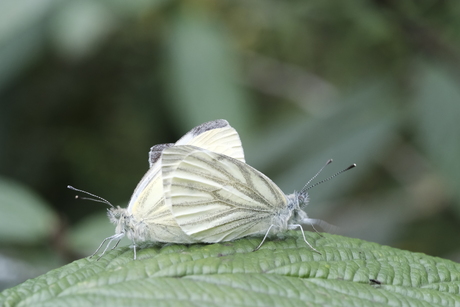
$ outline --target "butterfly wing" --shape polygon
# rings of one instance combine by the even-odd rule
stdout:
[[[229,156],[240,161],[245,162],[243,149],[240,138],[236,130],[230,126],[226,120],[221,119],[201,124],[194,128],[175,143],[176,146],[183,145],[191,145]]]
[[[160,158],[161,154],[164,149],[176,145],[173,143],[167,143],[165,144],[158,144],[151,147],[149,153],[149,166],[150,168],[154,166],[159,158]]]
[[[191,145],[203,148],[230,156],[243,162],[245,162],[243,148],[238,134],[236,130],[230,126],[226,120],[221,119],[204,123],[192,129],[175,143],[161,144],[155,145],[150,149],[149,156],[149,165],[151,167],[157,162],[161,155],[162,151],[166,148],[176,145]]]
[[[134,217],[137,221],[147,225],[148,229],[148,234],[147,241],[154,241],[174,243],[192,243],[196,241],[184,234],[174,219],[169,208],[165,206],[163,195],[163,186],[161,172],[160,163],[155,163],[148,171],[138,185],[144,184],[143,190],[137,190],[138,192],[135,199],[131,201],[128,207]]]
[[[128,206],[128,212],[133,213],[131,212],[138,210],[134,207],[142,203],[145,203],[145,199],[151,197],[150,193],[156,195],[161,195],[162,191],[161,175],[159,163],[156,163],[161,154],[164,149],[169,147],[174,146],[174,143],[168,143],[166,144],[160,144],[152,146],[149,153],[149,162],[150,168],[147,172],[142,178],[136,187],[131,198],[130,202]],[[147,186],[149,187],[147,190]]]
[[[170,206],[172,214],[183,231],[192,238],[204,242],[214,242],[227,241],[253,234],[265,233],[273,223],[274,218],[285,215],[287,208],[287,200],[284,194],[268,177],[244,163],[225,155],[192,146],[175,146],[162,151],[162,173],[166,205]]]
[[[149,240],[154,241],[177,243],[190,243],[196,241],[184,234],[171,214],[169,207],[165,206],[163,194],[163,187],[161,171],[161,167],[159,161],[161,154],[165,149],[184,144],[191,144],[226,154],[234,155],[236,158],[244,161],[244,155],[240,139],[236,130],[229,125],[227,121],[223,120],[216,120],[196,127],[183,136],[176,144],[162,144],[153,146],[149,153],[149,160],[150,168],[139,183],[134,192],[127,209],[136,219],[148,225],[150,232],[150,236]]]

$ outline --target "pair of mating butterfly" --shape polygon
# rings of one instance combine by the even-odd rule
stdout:
[[[259,249],[270,231],[275,232],[297,228],[302,229],[303,239],[311,248],[317,252],[306,239],[301,224],[315,224],[318,220],[310,219],[302,209],[307,205],[309,184],[319,173],[322,169],[298,192],[286,196],[268,177],[245,163],[243,148],[238,134],[226,120],[215,120],[195,127],[175,143],[155,145],[151,149],[149,155],[150,168],[138,184],[126,209],[114,206],[104,199],[92,194],[69,186],[73,190],[86,193],[111,206],[108,212],[109,220],[116,225],[115,234],[105,239],[93,255],[97,253],[106,241],[109,241],[101,256],[106,252],[111,242],[116,241],[115,248],[125,235],[134,242],[134,259],[136,259],[136,243],[142,242],[187,243],[205,242],[210,243],[229,241],[246,236],[265,233],[263,240],[255,250]],[[344,171],[356,166],[352,165]],[[329,160],[326,165],[333,161]]]

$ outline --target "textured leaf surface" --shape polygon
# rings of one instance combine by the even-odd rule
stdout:
[[[319,234],[307,233],[307,239],[320,251],[321,255],[311,251],[303,241],[300,233],[292,231],[266,242],[258,252],[251,252],[261,238],[250,238],[220,244],[170,245],[144,248],[138,252],[138,260],[133,260],[133,251],[128,248],[119,248],[108,253],[99,260],[84,258],[5,291],[0,296],[0,305],[5,306],[166,306],[395,306],[460,306],[460,265],[454,262],[421,254],[404,251],[360,240],[325,234],[323,238]]]

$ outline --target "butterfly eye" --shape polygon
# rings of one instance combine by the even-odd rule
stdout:
[[[308,202],[308,195],[305,191],[304,193],[300,193],[298,196],[298,202],[300,206],[304,205],[305,204]]]

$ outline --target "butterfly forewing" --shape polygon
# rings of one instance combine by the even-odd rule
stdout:
[[[161,156],[161,154],[164,149],[176,145],[173,143],[168,143],[164,144],[158,144],[151,147],[149,153],[149,167],[153,167],[159,159]]]
[[[178,141],[175,145],[192,145],[197,147],[204,148],[210,151],[220,153],[231,157],[241,161],[245,163],[243,148],[238,134],[234,128],[228,127],[217,128],[212,130],[209,130],[196,136],[192,139],[186,138],[185,136]]]
[[[155,163],[147,172],[141,180],[135,190],[132,197],[128,207],[128,211],[133,212],[143,212],[146,210],[152,210],[152,207],[155,207],[161,203],[163,191],[162,185],[161,168],[159,163]],[[146,206],[151,208],[143,208]]]
[[[195,241],[183,233],[178,226],[169,209],[164,204],[162,181],[159,164],[158,163],[150,169],[145,176],[151,176],[150,180],[137,196],[137,201],[133,203],[131,209],[135,217],[142,217],[136,219],[148,226],[149,232],[149,240],[155,241],[175,243],[191,243]]]
[[[272,223],[273,216],[286,207],[286,197],[278,187],[266,176],[244,163],[228,156],[191,146],[176,146],[164,150],[162,157],[162,168],[165,198],[167,203],[170,207],[173,215],[179,225],[186,234],[197,240],[205,242],[215,242],[231,240],[251,234],[264,233]]]

